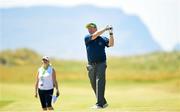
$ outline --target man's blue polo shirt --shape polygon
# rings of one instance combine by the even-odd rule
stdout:
[[[86,47],[87,53],[88,62],[92,63],[95,62],[102,62],[106,61],[106,59],[105,46],[108,47],[109,39],[105,37],[99,36],[95,39],[93,40],[91,40],[91,35],[87,35],[86,37],[85,35],[85,39],[84,37]]]

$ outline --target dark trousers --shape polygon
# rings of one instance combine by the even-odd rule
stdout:
[[[105,92],[106,76],[105,78],[106,74],[106,66],[107,68],[106,62],[101,62],[103,63],[91,63],[87,65],[88,74],[91,84],[92,87],[95,94],[96,94],[97,102],[96,104],[99,106],[102,106],[107,103],[105,98],[104,96]]]
[[[38,89],[39,96],[42,108],[52,107],[51,102],[53,93],[53,89],[47,90],[42,90]]]

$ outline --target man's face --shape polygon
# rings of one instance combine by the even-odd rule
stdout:
[[[97,30],[97,28],[91,27],[89,29],[88,27],[88,32],[91,34],[95,33]]]

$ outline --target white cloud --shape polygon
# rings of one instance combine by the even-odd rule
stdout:
[[[178,29],[179,20],[178,17],[178,13],[180,14],[178,11],[178,7],[180,7],[180,4],[178,4],[178,0],[145,0],[147,1],[141,0],[134,0],[134,2],[133,2],[130,0],[128,0],[132,2],[131,7],[130,6],[128,7],[124,5],[123,8],[127,13],[136,14],[142,19],[149,29],[154,38],[161,44],[163,48],[167,50],[171,50],[174,46],[176,44],[177,44],[179,40],[179,44],[180,42],[179,35],[178,37],[178,32],[180,32],[180,29]],[[126,3],[129,4],[131,3]]]
[[[176,43],[180,42],[180,34],[178,34],[180,31],[180,27],[179,29],[180,23],[180,4],[179,0],[1,0],[0,8],[1,7],[7,8],[10,7],[27,7],[37,5],[43,5],[64,6],[71,6],[83,4],[90,4],[103,7],[114,7],[123,9],[126,13],[135,14],[139,16],[148,28],[155,39],[155,40],[161,44],[163,48],[167,50],[171,50]]]

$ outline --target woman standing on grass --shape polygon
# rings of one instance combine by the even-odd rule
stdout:
[[[38,70],[35,86],[35,97],[37,98],[38,95],[36,94],[39,94],[39,96],[41,104],[43,111],[49,110],[53,110],[53,108],[51,104],[52,97],[53,93],[53,89],[55,86],[56,90],[56,96],[59,96],[59,92],[58,85],[56,78],[56,73],[54,69],[50,64],[49,62],[50,62],[49,58],[46,56],[45,55],[42,59],[42,65]]]

